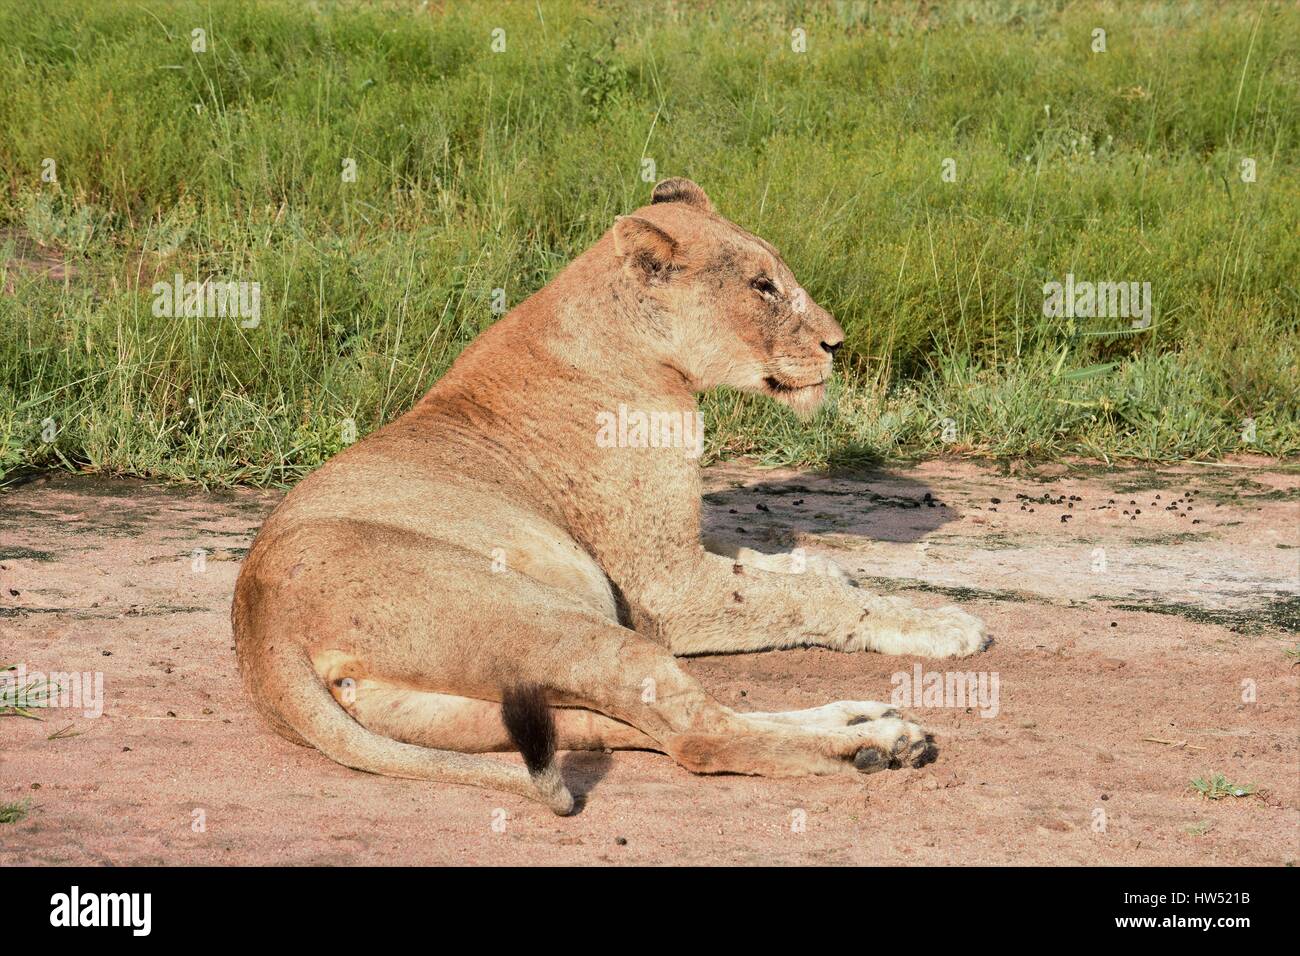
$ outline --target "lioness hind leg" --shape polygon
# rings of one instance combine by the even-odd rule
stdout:
[[[358,722],[371,731],[408,744],[463,753],[506,752],[516,749],[501,719],[501,706],[495,702],[405,688],[370,679],[351,682],[329,682],[335,698]],[[629,724],[582,707],[552,707],[558,734],[558,750],[636,749],[664,752],[664,745]],[[810,731],[844,728],[883,718],[899,718],[899,712],[887,704],[868,701],[842,701],[791,712],[737,712],[749,733],[782,732],[790,727]],[[899,740],[896,735],[889,751],[876,758],[855,755],[858,770],[875,770],[902,763],[894,749]],[[934,748],[921,747],[907,756],[911,765],[919,766],[933,758]],[[908,747],[931,739],[921,734],[908,737]]]
[[[335,698],[363,727],[396,740],[429,748],[467,753],[506,752],[517,749],[503,723],[501,705],[497,702],[406,688],[367,678],[349,683],[330,683]],[[552,707],[559,750],[660,749],[657,742],[632,726],[584,708]]]
[[[735,712],[713,699],[668,650],[628,629],[591,614],[555,608],[541,619],[533,612],[536,602],[505,603],[499,590],[492,607],[482,609],[511,640],[509,657],[477,654],[473,636],[451,629],[442,630],[439,642],[400,642],[402,657],[381,656],[371,662],[375,679],[382,682],[384,673],[428,674],[430,686],[446,681],[445,661],[458,661],[457,683],[467,688],[502,687],[509,672],[547,688],[551,703],[598,712],[640,732],[624,741],[666,753],[690,771],[706,773],[723,772],[788,777],[817,774],[868,772],[893,766],[919,765],[933,759],[934,745],[921,727],[866,704],[859,723],[849,714],[840,726],[772,719]],[[383,732],[401,735],[421,734],[399,718],[383,718],[382,696],[376,696],[373,721],[394,720]],[[486,722],[478,726],[477,750],[496,733]],[[422,708],[430,702],[406,697],[402,706]],[[476,714],[472,704],[460,716]]]

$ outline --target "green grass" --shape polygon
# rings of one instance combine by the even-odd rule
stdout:
[[[543,285],[623,213],[648,199],[640,163],[698,180],[725,214],[776,243],[813,296],[839,317],[849,336],[830,407],[807,425],[765,400],[721,392],[705,399],[709,457],[745,454],[770,463],[821,465],[932,454],[1177,460],[1251,451],[1283,457],[1299,454],[1300,268],[1300,12],[1289,2],[1093,3],[958,0],[921,14],[915,4],[443,4],[209,0],[153,3],[0,0],[0,458],[0,477],[31,467],[65,467],[215,483],[293,482],[341,447],[348,419],[361,434],[405,410],[491,320],[494,287],[514,305]],[[174,274],[261,282],[262,323],[153,317],[151,285]],[[1150,282],[1156,309],[1151,328],[1134,332],[1127,321],[1044,318],[1043,283],[1078,279]],[[68,275],[52,282],[31,265],[61,259]],[[207,52],[190,52],[193,28],[207,30]],[[791,51],[792,28],[807,30],[807,53]],[[1095,27],[1106,29],[1107,53],[1090,50]],[[44,159],[55,159],[58,183],[41,181]],[[343,159],[356,159],[357,182],[342,182]],[[1241,181],[1242,158],[1256,161],[1256,182]],[[506,52],[490,50],[495,27],[506,30]],[[947,157],[956,160],[957,182],[940,178]]]
[[[27,818],[31,805],[29,800],[0,803],[0,824],[17,823]]]

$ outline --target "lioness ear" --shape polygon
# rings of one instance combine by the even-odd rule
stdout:
[[[677,253],[677,243],[664,231],[644,218],[633,216],[621,216],[616,219],[613,231],[616,255],[623,259],[625,268],[645,278],[661,278],[666,274]]]
[[[714,213],[714,207],[702,188],[694,182],[685,178],[669,178],[658,183],[652,193],[651,204],[679,202],[689,205],[708,213]]]

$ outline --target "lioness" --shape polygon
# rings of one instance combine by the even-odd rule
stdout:
[[[562,815],[575,806],[554,762],[554,750],[610,748],[660,750],[691,771],[787,776],[863,772],[928,763],[936,754],[932,736],[882,703],[849,701],[784,713],[739,713],[715,701],[683,668],[676,656],[810,646],[941,657],[973,653],[985,644],[982,622],[954,607],[928,611],[854,587],[828,562],[802,564],[744,549],[712,554],[700,541],[701,486],[694,450],[655,442],[597,442],[598,423],[621,406],[649,414],[696,415],[695,393],[723,384],[772,397],[807,415],[820,404],[843,332],[832,316],[812,302],[773,247],[719,215],[699,185],[672,178],[654,187],[651,204],[625,216],[550,283],[480,335],[411,411],[335,457],[291,491],[261,528],[238,579],[232,613],[237,652],[248,690],[275,729],[347,766],[379,774],[498,788],[542,801]],[[467,754],[522,749],[526,768]]]

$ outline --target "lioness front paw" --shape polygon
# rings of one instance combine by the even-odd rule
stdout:
[[[985,625],[980,619],[953,605],[933,610],[919,609],[902,599],[873,596],[865,604],[860,621],[845,642],[844,650],[871,650],[888,654],[911,654],[938,658],[970,655],[984,649],[988,643]]]

